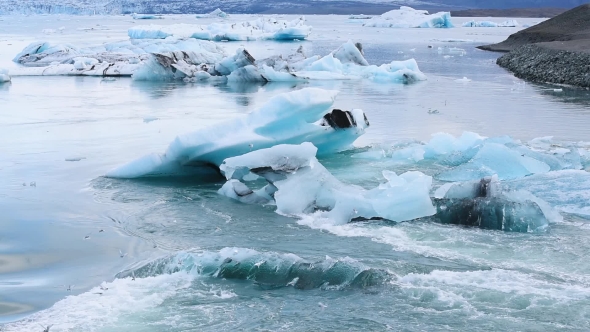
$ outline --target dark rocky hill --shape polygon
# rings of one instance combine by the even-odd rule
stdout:
[[[590,39],[590,4],[586,4],[568,11],[564,13],[539,24],[518,32],[512,35],[506,40],[500,43],[496,44],[481,46],[479,48],[485,50],[503,52],[508,52],[525,45],[537,43],[543,43],[559,41],[570,41]]]

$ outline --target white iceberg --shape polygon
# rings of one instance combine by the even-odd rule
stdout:
[[[6,69],[1,69],[0,67],[0,85],[1,83],[10,82],[11,80],[11,76],[10,78],[9,71]]]
[[[426,80],[426,76],[420,70],[415,60],[395,61],[379,66],[369,65],[362,52],[362,45],[349,41],[324,57],[314,56],[306,57],[301,47],[295,54],[287,56],[280,55],[258,60],[254,59],[244,48],[238,49],[234,55],[224,57],[224,50],[213,42],[170,37],[162,40],[132,40],[82,48],[66,44],[53,45],[45,42],[32,43],[15,57],[14,61],[26,67],[15,70],[12,76],[37,75],[133,76],[134,80],[165,80],[182,79],[186,81],[198,81],[214,79],[228,80],[234,82],[272,82],[319,80],[338,80],[365,79],[386,83],[409,83]]]
[[[519,23],[515,20],[509,20],[499,23],[494,22],[490,21],[475,21],[474,20],[466,22],[461,26],[466,27],[518,27]]]
[[[429,194],[432,182],[432,178],[419,172],[407,172],[398,176],[395,172],[383,171],[386,182],[371,190],[366,190],[357,186],[344,184],[334,177],[315,157],[317,149],[313,144],[307,142],[300,145],[279,145],[226,159],[220,167],[228,182],[219,190],[220,194],[249,203],[258,203],[272,200],[276,203],[278,213],[296,216],[312,213],[317,213],[340,224],[355,220],[385,219],[396,221],[404,221],[432,215],[435,213]],[[260,176],[270,183],[256,192],[250,190],[243,182]]]
[[[448,12],[442,12],[431,14],[424,10],[416,10],[410,7],[403,6],[396,10],[392,10],[381,15],[370,19],[363,25],[367,27],[400,28],[452,28],[454,26],[451,20],[451,14]]]
[[[132,15],[133,19],[138,19],[136,20],[143,19],[141,20],[156,19],[161,19],[165,18],[161,15],[153,14],[143,14],[133,13]]]
[[[143,63],[153,59],[158,54],[164,54],[196,63],[208,63],[213,64],[220,61],[224,56],[224,50],[217,45],[211,42],[191,39],[185,40],[171,38],[163,40],[134,40],[110,43],[82,48],[67,44],[60,44],[54,45],[47,42],[34,42],[27,46],[12,60],[24,66],[13,71],[13,76],[21,76],[32,75],[39,76],[62,75],[111,76],[131,76]]]
[[[311,32],[311,27],[304,24],[306,20],[302,17],[291,21],[284,21],[273,18],[260,18],[256,20],[237,23],[214,23],[207,25],[185,24],[136,26],[128,30],[128,36],[132,39],[163,39],[172,36],[183,38],[191,38],[204,40],[221,41],[243,41],[266,40],[303,40],[307,38]]]
[[[216,170],[225,159],[279,144],[298,144],[304,142],[311,142],[318,147],[320,153],[330,153],[347,149],[365,130],[369,124],[362,110],[346,111],[337,110],[329,111],[338,92],[312,88],[300,90],[279,95],[273,98],[260,109],[245,116],[236,118],[192,133],[179,136],[172,142],[164,154],[151,154],[110,171],[106,176],[117,178],[135,178],[149,176],[189,175],[202,173],[208,170]]]
[[[216,9],[210,13],[206,14],[198,14],[197,13],[196,18],[217,18],[215,17],[222,18],[226,18],[230,15],[224,12],[219,8],[218,8]]]

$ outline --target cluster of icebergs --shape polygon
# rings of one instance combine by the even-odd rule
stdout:
[[[494,22],[490,21],[475,21],[474,20],[466,22],[461,26],[466,27],[518,27],[519,23],[515,20],[509,20],[499,23]]]
[[[54,45],[44,42],[32,43],[14,58],[14,61],[25,66],[15,71],[12,75],[75,75],[98,76],[132,76],[137,80],[161,80],[182,79],[190,81],[220,79],[237,82],[252,82],[321,80],[366,79],[381,82],[408,83],[427,79],[420,70],[415,60],[395,61],[379,66],[369,65],[363,54],[361,45],[348,42],[324,57],[316,56],[307,57],[301,48],[294,54],[287,56],[278,55],[269,58],[256,60],[244,49],[238,49],[234,55],[226,56],[224,50],[213,42],[170,37],[162,40],[142,39],[106,44],[94,47],[79,48],[72,45]]]
[[[204,40],[221,41],[242,41],[265,40],[303,40],[307,38],[311,32],[311,27],[306,25],[303,17],[290,21],[277,20],[276,18],[271,17],[269,18],[260,18],[256,20],[236,23],[213,23],[208,25],[186,24],[158,25],[137,26],[129,29],[128,34],[131,39],[162,39],[173,36],[181,38],[191,38]]]
[[[424,10],[416,10],[410,7],[403,6],[396,10],[392,10],[378,16],[368,19],[363,25],[367,27],[394,28],[452,28],[454,26],[451,20],[451,14],[448,12],[442,12],[431,14]]]
[[[558,221],[561,217],[544,201],[523,190],[511,190],[501,184],[500,180],[511,179],[568,167],[581,168],[580,153],[562,150],[546,153],[527,148],[508,138],[484,138],[470,132],[458,138],[445,134],[438,134],[428,143],[412,143],[389,152],[371,150],[354,154],[358,158],[389,158],[403,162],[417,163],[426,160],[448,166],[451,170],[442,177],[451,182],[433,191],[433,177],[418,171],[411,171],[400,174],[387,170],[382,171],[384,182],[372,189],[367,189],[341,182],[328,171],[316,157],[350,149],[353,143],[370,126],[364,111],[357,109],[348,111],[331,108],[337,93],[312,87],[276,96],[260,109],[245,116],[188,134],[177,137],[163,154],[150,154],[110,171],[106,176],[116,178],[130,178],[172,176],[215,176],[221,173],[227,181],[219,191],[220,194],[247,204],[275,205],[278,213],[299,217],[312,214],[316,217],[328,219],[337,224],[359,221],[376,220],[406,221],[423,218],[445,223],[460,224],[514,232],[537,232],[546,230],[550,221]]]

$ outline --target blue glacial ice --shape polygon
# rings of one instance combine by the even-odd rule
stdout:
[[[435,221],[442,223],[477,227],[485,229],[501,230],[509,232],[543,232],[547,230],[550,222],[559,222],[563,220],[560,214],[545,201],[524,190],[512,190],[508,189],[500,183],[497,176],[483,178],[477,181],[452,183],[446,184],[437,189],[433,198],[437,211],[434,217]]]
[[[434,134],[431,140],[426,143],[410,141],[387,146],[388,145],[375,146],[366,151],[354,155],[353,158],[372,159],[385,159],[398,164],[432,163],[443,168],[434,177],[444,181],[466,181],[480,179],[487,176],[498,175],[500,180],[510,180],[547,172],[566,169],[581,169],[588,164],[587,149],[571,144],[556,145],[550,138],[541,138],[530,141],[526,144],[508,137],[499,137],[487,138],[471,132],[465,132],[459,138],[445,133]]]
[[[466,27],[518,27],[519,25],[517,21],[515,20],[509,20],[498,23],[490,21],[477,21],[474,20],[466,22],[461,26]]]
[[[213,23],[208,25],[188,24],[156,25],[136,26],[128,30],[128,36],[132,39],[162,39],[173,36],[180,38],[191,38],[204,40],[221,41],[243,41],[266,40],[303,40],[307,38],[311,32],[312,27],[305,25],[305,20],[303,17],[290,21],[285,21],[270,17],[271,18],[260,18],[256,20],[237,23]]]
[[[4,83],[12,81],[11,80],[11,76],[10,78],[9,71],[6,69],[1,69],[0,67],[0,83]]]
[[[424,10],[416,10],[410,7],[402,6],[400,9],[388,11],[380,16],[375,16],[362,25],[368,27],[393,28],[452,28],[454,26],[451,20],[451,14],[448,12],[442,12],[431,14]]]
[[[299,145],[279,145],[226,159],[219,168],[228,180],[218,193],[246,203],[260,203],[275,202],[278,213],[291,216],[315,213],[318,217],[327,218],[338,224],[342,224],[355,220],[385,219],[396,221],[403,221],[433,215],[435,211],[429,195],[432,183],[432,178],[420,172],[407,172],[400,175],[390,171],[384,171],[383,175],[386,181],[374,189],[366,190],[358,186],[341,183],[315,157],[317,149],[313,144],[306,142]],[[244,182],[255,180],[259,177],[264,178],[269,184],[254,192]]]
[[[338,92],[312,88],[307,88],[300,90],[275,96],[261,108],[245,116],[236,118],[195,132],[178,136],[163,154],[150,154],[108,172],[106,176],[117,178],[134,178],[151,176],[189,175],[200,174],[211,169],[216,170],[225,159],[279,144],[298,144],[304,142],[311,142],[318,147],[319,153],[326,154],[347,149],[365,130],[369,124],[362,110],[344,111],[330,109]]]

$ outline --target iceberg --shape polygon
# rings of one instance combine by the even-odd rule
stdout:
[[[497,176],[483,178],[479,181],[458,183],[450,183],[441,187],[436,191],[434,201],[437,211],[433,219],[439,223],[454,224],[511,232],[545,232],[549,226],[549,221],[558,222],[562,220],[561,215],[555,211],[544,201],[525,191],[504,191],[501,187]]]
[[[22,76],[33,75],[38,76],[61,75],[112,76],[132,76],[138,68],[159,54],[174,56],[178,59],[186,59],[195,63],[208,63],[213,64],[220,61],[224,56],[224,50],[212,42],[190,39],[186,40],[171,38],[163,40],[134,40],[110,43],[82,48],[67,44],[60,44],[54,45],[47,42],[34,42],[27,46],[12,61],[25,66],[14,70],[13,76]]]
[[[329,110],[338,92],[313,88],[307,88],[275,96],[261,108],[243,117],[239,117],[192,133],[179,136],[171,143],[165,153],[148,155],[108,172],[106,176],[116,178],[132,178],[162,176],[196,175],[218,171],[218,167],[228,158],[280,144],[298,144],[304,142],[311,142],[317,147],[320,154],[327,154],[347,149],[364,131],[370,125],[363,111],[358,109],[353,111]]]
[[[395,221],[404,221],[432,215],[435,213],[429,194],[432,183],[432,178],[420,172],[407,172],[400,175],[390,171],[382,172],[386,182],[369,191],[357,186],[345,184],[336,179],[315,157],[318,150],[312,143],[305,142],[299,145],[277,145],[270,148],[258,150],[243,155],[225,159],[219,168],[228,181],[224,185],[218,193],[246,203],[263,203],[273,201],[276,205],[278,213],[293,216],[314,213],[340,224],[361,220],[384,219]],[[263,178],[269,183],[255,192],[241,181],[250,181],[259,177]]]
[[[311,27],[304,24],[306,20],[302,17],[289,22],[287,21],[278,20],[274,18],[260,18],[256,20],[237,23],[214,23],[207,25],[184,24],[136,26],[128,30],[128,36],[132,39],[163,39],[172,36],[183,38],[190,38],[215,41],[244,41],[267,40],[303,40],[307,38],[311,32]]]
[[[132,76],[136,80],[148,80],[155,81],[181,79],[190,82],[219,79],[234,82],[289,82],[313,80],[338,80],[365,79],[385,83],[409,83],[426,80],[426,76],[420,70],[415,60],[396,61],[378,66],[369,65],[363,54],[361,44],[349,41],[324,57],[314,56],[306,57],[301,46],[295,54],[287,56],[280,55],[257,60],[245,49],[239,48],[234,55],[226,56],[224,50],[213,42],[171,37],[164,39],[132,40],[82,48],[67,44],[52,45],[46,42],[35,42],[26,47],[13,60],[27,68],[18,68],[12,76],[35,75],[41,76],[56,75],[122,76]]]
[[[165,18],[161,15],[149,14],[141,14],[133,13],[132,15],[133,19],[139,20],[140,19],[144,20],[151,19],[163,19]]]
[[[435,133],[429,142],[404,142],[390,146],[375,146],[366,151],[355,154],[353,158],[368,159],[380,159],[387,158],[396,164],[408,164],[421,163],[434,164],[443,168],[434,178],[449,182],[476,180],[488,176],[497,175],[500,180],[512,180],[556,170],[573,169],[581,169],[590,164],[587,150],[575,144],[560,144],[548,138],[535,139],[525,144],[506,136],[487,138],[471,132],[464,132],[459,138],[446,133]]]
[[[215,17],[222,18],[226,18],[230,15],[224,12],[219,8],[218,8],[213,11],[207,14],[198,14],[197,13],[196,18],[217,18]]]
[[[370,27],[393,28],[452,28],[454,26],[451,20],[451,16],[450,12],[442,12],[431,14],[424,10],[416,10],[410,7],[402,6],[397,10],[392,10],[381,15],[368,20],[363,26]]]
[[[140,80],[164,80],[178,78],[194,81],[223,76],[229,81],[236,82],[285,82],[313,80],[335,80],[366,79],[378,82],[389,83],[409,83],[426,80],[426,76],[421,72],[415,60],[395,61],[379,66],[369,65],[362,53],[362,46],[348,41],[336,50],[323,57],[316,56],[306,57],[301,48],[296,53],[289,56],[274,56],[269,58],[257,60],[246,50],[242,48],[238,49],[234,55],[229,56],[212,66],[205,66],[201,63],[187,60],[181,57],[163,56],[157,56],[146,62],[143,68],[139,68],[134,78]]]
[[[11,80],[11,78],[7,69],[0,69],[0,84],[3,83],[10,82]]]
[[[494,22],[490,21],[475,21],[474,20],[466,22],[461,26],[466,27],[518,27],[519,23],[515,20],[509,20],[499,23]]]

